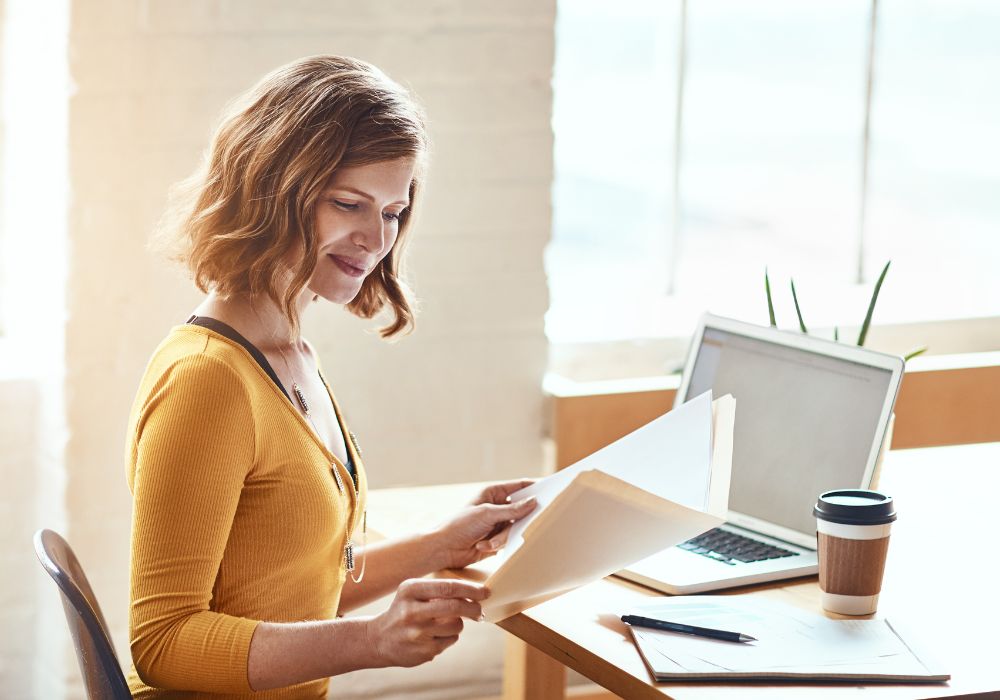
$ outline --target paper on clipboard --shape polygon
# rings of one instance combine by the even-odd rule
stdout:
[[[494,569],[485,582],[492,593],[483,606],[487,621],[502,619],[578,586],[602,578],[652,554],[723,523],[727,506],[735,400],[728,395],[713,403],[709,392],[653,421],[581,461],[514,494],[512,500],[534,495],[540,503],[530,516],[515,524],[501,559],[489,565]]]
[[[935,659],[917,645],[911,633],[901,634],[899,626],[884,619],[856,620],[834,620],[817,613],[776,601],[744,596],[676,596],[639,606],[626,612],[698,626],[740,631],[757,639],[755,644],[739,644],[630,626],[629,630],[650,672],[657,681],[692,679],[758,680],[766,678],[847,680],[946,680],[950,677]]]

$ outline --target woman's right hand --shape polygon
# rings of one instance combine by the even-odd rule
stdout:
[[[462,617],[477,621],[481,619],[482,609],[479,602],[488,597],[488,590],[480,584],[454,579],[409,579],[401,583],[389,608],[370,620],[369,641],[381,662],[389,666],[412,667],[429,661],[456,642],[463,627]]]

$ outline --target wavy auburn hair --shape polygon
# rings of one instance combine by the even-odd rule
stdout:
[[[408,289],[400,276],[401,256],[419,188],[419,178],[428,144],[422,111],[411,94],[375,67],[357,59],[324,55],[297,60],[267,75],[228,110],[214,136],[202,168],[174,190],[174,202],[160,231],[178,246],[174,256],[188,266],[200,291],[212,290],[223,297],[266,294],[288,318],[296,334],[300,328],[296,301],[316,268],[315,208],[336,169],[412,157],[418,165],[409,188],[410,205],[400,214],[398,236],[394,246],[364,282],[358,294],[346,307],[355,315],[369,319],[389,303],[396,318],[379,332],[386,338],[413,327],[413,318]]]

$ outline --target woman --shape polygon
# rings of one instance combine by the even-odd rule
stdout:
[[[420,112],[406,92],[374,67],[356,60],[324,55],[297,61],[267,76],[226,117],[214,138],[204,172],[195,177],[179,228],[182,256],[206,297],[186,323],[173,329],[151,358],[131,412],[126,459],[133,498],[130,628],[133,662],[128,681],[135,697],[325,697],[327,677],[356,669],[423,664],[457,640],[465,619],[479,620],[486,589],[465,581],[417,578],[439,569],[463,567],[495,552],[505,541],[508,524],[531,511],[534,501],[509,503],[509,495],[530,482],[499,483],[437,530],[366,546],[366,479],[358,447],[306,341],[299,334],[299,318],[311,301],[326,299],[368,319],[387,305],[394,317],[382,336],[392,336],[412,326],[412,314],[399,273],[401,251],[417,196],[426,138]],[[372,617],[340,618],[344,612],[396,591],[387,611]]]

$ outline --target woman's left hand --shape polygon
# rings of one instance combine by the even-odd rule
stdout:
[[[472,502],[434,532],[435,544],[442,557],[442,568],[462,568],[494,554],[506,543],[511,523],[530,513],[538,503],[533,497],[510,503],[510,495],[534,482],[531,478],[490,485]]]

